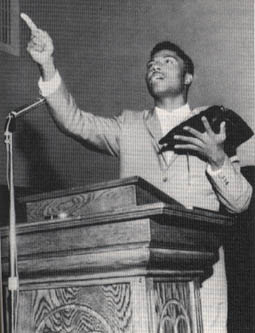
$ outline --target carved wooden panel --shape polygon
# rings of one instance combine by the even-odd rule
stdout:
[[[195,296],[191,294],[190,284],[187,282],[154,282],[152,287],[151,294],[154,300],[153,305],[154,309],[155,321],[154,325],[157,329],[157,333],[198,333],[193,330],[194,325],[193,324],[193,310],[194,304],[192,304],[192,300]]]
[[[20,294],[20,303],[18,325],[18,332],[35,333],[131,333],[131,320],[132,316],[130,284],[126,283],[121,284],[116,284],[100,286],[76,287],[44,290],[22,291]]]

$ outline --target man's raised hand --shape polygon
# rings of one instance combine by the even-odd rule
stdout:
[[[42,69],[44,76],[52,76],[52,70],[54,73],[53,56],[54,48],[53,43],[51,38],[46,31],[39,29],[29,16],[23,13],[22,12],[21,17],[27,25],[31,32],[31,37],[29,43],[28,41],[27,50],[33,60],[42,67]],[[50,75],[47,75],[47,71],[49,72]]]

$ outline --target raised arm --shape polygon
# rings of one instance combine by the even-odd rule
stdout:
[[[24,20],[31,32],[31,38],[28,43],[27,50],[33,60],[39,67],[41,75],[40,81],[41,93],[47,100],[53,118],[60,130],[73,137],[84,144],[87,148],[109,154],[115,156],[119,156],[119,138],[122,121],[123,116],[110,118],[99,117],[87,112],[81,111],[76,104],[74,99],[67,89],[60,76],[55,66],[53,57],[54,47],[52,39],[47,32],[38,28],[28,15],[22,13],[20,17]]]

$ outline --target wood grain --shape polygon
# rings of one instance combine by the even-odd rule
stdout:
[[[205,229],[208,222],[199,215],[189,213],[181,217],[180,211],[171,209],[163,204],[157,203],[124,210],[93,215],[86,219],[72,219],[65,221],[56,221],[19,225],[17,231],[19,272],[23,279],[32,279],[47,278],[51,276],[66,276],[67,272],[71,272],[78,279],[85,274],[99,274],[112,272],[114,277],[117,271],[142,269],[144,271],[149,270],[150,274],[160,271],[183,271],[192,273],[206,269],[215,262],[220,239],[211,229],[206,233]],[[4,276],[6,277],[9,269],[8,262],[9,251],[8,244],[8,232],[2,230],[2,255]],[[197,220],[200,226],[195,228]],[[213,226],[211,219],[208,223]],[[201,231],[201,222],[204,226]],[[219,226],[216,221],[217,231]]]
[[[183,206],[152,185],[139,177],[131,177],[118,180],[93,185],[84,187],[52,192],[26,197],[18,201],[22,202],[26,207],[27,215],[27,221],[31,222],[54,218],[58,217],[61,214],[65,214],[65,216],[82,216],[93,213],[112,211],[121,207],[133,207],[131,206],[159,202],[171,203],[181,207]]]
[[[27,221],[32,222],[47,219],[55,218],[63,214],[68,217],[73,217],[82,216],[96,212],[100,212],[111,211],[120,207],[131,206],[136,204],[135,187],[131,185],[129,186],[124,186],[120,188],[116,188],[85,193],[75,194],[74,195],[57,198],[52,198],[40,201],[28,203],[26,204],[27,216]]]
[[[193,321],[191,309],[191,297],[190,292],[189,283],[184,283],[154,282],[152,291],[153,295],[155,310],[155,318],[157,325],[158,332],[163,333],[171,332],[176,324],[178,317],[182,319],[176,327],[178,327],[177,333],[189,333],[189,327],[193,327],[192,321]],[[186,314],[189,320],[185,319]],[[168,319],[164,321],[165,317]]]
[[[137,277],[132,280],[131,284],[132,296],[133,321],[132,322],[132,332],[141,332],[152,333],[154,332],[152,327],[150,327],[149,322],[149,316],[147,299],[146,282],[146,278],[144,277]]]
[[[164,201],[169,202],[169,196],[142,178],[138,176],[129,177],[93,184],[85,186],[71,188],[67,189],[48,192],[21,197],[19,199],[20,203],[34,202],[43,200],[68,196],[76,194],[94,192],[94,191],[111,189],[114,188],[119,188],[125,186],[134,185],[138,188],[144,189],[146,191],[151,193],[157,199],[152,202],[159,201]],[[142,200],[141,200],[140,204],[147,202]]]
[[[102,333],[131,333],[131,322],[132,318],[131,297],[130,285],[127,283],[122,284],[115,284],[99,286],[83,287],[74,287],[46,290],[28,291],[20,293],[22,308],[20,308],[18,324],[19,322],[18,332],[25,332],[43,333],[47,332],[60,333],[74,332],[77,333],[89,333],[93,332]],[[25,314],[30,314],[30,321]]]
[[[193,271],[202,270],[214,263],[217,258],[216,253],[212,251],[184,250],[178,249],[178,244],[173,248],[154,248],[146,238],[150,236],[147,229],[147,237],[145,227],[145,234],[131,233],[144,229],[138,228],[140,220],[136,220],[131,226],[120,228],[120,231],[127,230],[127,237],[118,238],[118,233],[109,235],[105,234],[105,244],[95,243],[93,248],[88,244],[80,242],[80,248],[76,247],[79,241],[75,245],[75,237],[66,242],[66,247],[70,246],[69,250],[64,250],[63,243],[58,246],[58,242],[54,243],[54,239],[51,238],[52,234],[48,233],[48,237],[42,237],[43,242],[39,244],[35,243],[31,239],[31,247],[22,247],[22,244],[29,244],[29,238],[22,243],[22,236],[19,240],[18,245],[21,249],[18,261],[20,276],[24,279],[33,277],[37,278],[66,275],[68,272],[73,274],[78,279],[80,275],[98,273],[102,272],[107,273],[112,272],[114,277],[116,271],[143,268],[144,270],[149,269],[152,275],[153,270]],[[3,261],[3,268],[4,276],[6,277],[9,269],[7,252]],[[117,240],[125,240],[125,243],[116,245]],[[49,248],[44,248],[45,244],[49,244]],[[108,240],[109,245],[105,245]],[[131,236],[139,238],[132,238]]]
[[[75,217],[60,219],[59,218],[48,221],[42,221],[27,223],[22,223],[17,225],[17,234],[31,233],[40,231],[57,229],[61,228],[65,229],[66,228],[81,226],[107,223],[108,221],[117,222],[151,217],[155,219],[161,224],[168,224],[180,226],[184,225],[192,229],[208,230],[215,232],[221,232],[226,231],[235,224],[235,219],[210,211],[181,209],[171,206],[161,202],[157,202],[155,203],[132,207],[126,207],[117,209],[111,212],[104,212],[89,214],[83,217]],[[8,236],[8,227],[1,227],[0,230],[1,236],[4,238]]]
[[[189,282],[189,285],[191,293],[191,301],[192,305],[191,309],[193,321],[193,331],[196,333],[204,333],[203,326],[202,309],[201,305],[200,292],[200,283],[199,279],[195,279],[191,282]]]

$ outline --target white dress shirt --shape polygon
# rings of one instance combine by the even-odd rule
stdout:
[[[160,123],[163,136],[164,136],[172,129],[178,125],[186,119],[190,114],[191,110],[188,103],[184,105],[171,111],[170,111],[156,107],[155,106],[155,111],[159,120]],[[171,159],[174,153],[171,149],[165,153],[165,155],[168,164]]]

